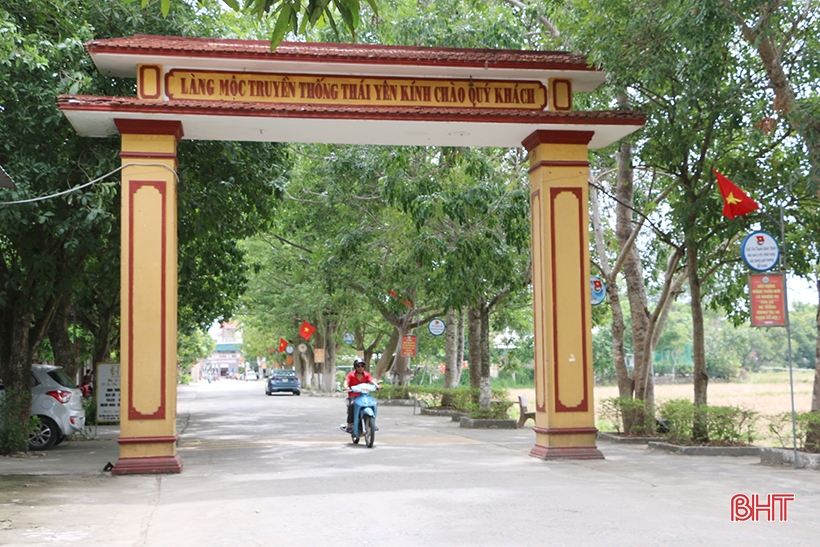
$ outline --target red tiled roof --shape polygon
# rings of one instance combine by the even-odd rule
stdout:
[[[569,111],[565,112],[513,109],[456,108],[444,107],[330,105],[226,101],[189,100],[167,101],[143,100],[133,97],[116,97],[73,95],[61,95],[58,99],[58,106],[63,110],[79,110],[121,112],[135,112],[151,114],[198,114],[273,117],[302,118],[367,119],[377,120],[450,121],[549,124],[570,123],[574,124],[623,125],[643,125],[647,119],[644,113],[631,111]]]
[[[586,56],[564,52],[479,49],[465,49],[434,47],[392,46],[364,44],[282,42],[273,52],[268,41],[234,40],[230,39],[140,35],[128,37],[94,40],[85,44],[90,54],[148,54],[187,57],[205,57],[250,58],[286,61],[319,61],[343,63],[392,64],[528,69],[533,70],[557,69],[564,70],[598,71],[588,66]]]

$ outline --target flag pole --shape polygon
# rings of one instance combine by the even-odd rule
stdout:
[[[784,290],[785,324],[787,335],[788,359],[789,369],[791,407],[791,412],[793,435],[794,468],[799,469],[796,436],[796,422],[793,375],[793,360],[788,298],[788,277],[786,255],[786,248],[784,210],[782,202],[780,205],[780,217],[781,243],[783,250],[781,257],[781,269],[784,279]]]

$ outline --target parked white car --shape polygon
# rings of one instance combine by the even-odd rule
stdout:
[[[76,384],[61,368],[50,365],[32,365],[32,394],[31,415],[39,417],[39,425],[36,431],[29,434],[29,450],[46,450],[60,443],[69,435],[83,430],[85,423],[85,414],[82,402],[82,393]]]
[[[246,370],[244,374],[244,379],[247,381],[254,381],[258,380],[258,377],[256,371],[252,370]]]

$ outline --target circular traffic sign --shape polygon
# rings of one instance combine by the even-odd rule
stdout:
[[[307,347],[306,344],[302,343],[300,344],[299,344],[298,348],[301,353],[305,353],[307,351]]]
[[[353,334],[349,332],[345,332],[343,336],[343,339],[345,343],[349,344],[353,344],[355,340],[355,338]]]
[[[775,267],[779,262],[780,252],[779,246],[775,238],[766,232],[761,231],[757,231],[748,235],[743,241],[741,245],[741,256],[743,260],[749,268],[758,271],[768,271]]]
[[[289,355],[294,353],[294,349],[293,346],[289,345],[288,345],[285,350],[288,355],[289,353]]]
[[[444,333],[446,329],[446,325],[441,319],[435,318],[430,321],[428,325],[428,331],[434,336],[440,336]]]

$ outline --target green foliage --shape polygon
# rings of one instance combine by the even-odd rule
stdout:
[[[621,433],[624,428],[624,424],[631,424],[628,431],[624,430],[623,433],[628,436],[641,436],[649,434],[648,427],[637,425],[639,423],[652,423],[655,417],[647,413],[645,401],[629,397],[615,397],[601,400],[601,417],[608,421],[615,429],[617,433]],[[637,421],[642,414],[645,418],[643,420]]]
[[[812,412],[796,413],[794,423],[795,427],[793,433],[792,412],[785,412],[776,415],[769,418],[768,430],[777,440],[782,448],[793,448],[795,437],[798,450],[816,453],[820,453],[820,446],[816,446],[809,440],[808,431],[820,428],[820,413],[816,412]]]
[[[97,411],[97,400],[96,395],[91,396],[93,397],[83,398],[82,402],[85,415],[85,422],[86,426],[92,425],[96,425]]]
[[[430,408],[440,407],[443,399],[446,395],[451,404],[450,408],[467,413],[478,409],[477,402],[480,390],[463,387],[449,389],[440,387],[420,386],[397,386],[385,385],[373,394],[377,399],[414,399],[423,403]],[[508,393],[505,389],[493,388],[491,397],[494,402],[499,403],[491,411],[500,413],[502,408],[506,418],[506,412],[512,404],[507,402]]]
[[[673,399],[659,405],[659,414],[668,431],[666,437],[670,442],[680,444],[694,444],[693,429],[697,412],[704,416],[708,437],[709,444],[730,445],[734,446],[751,444],[755,441],[757,413],[753,411],[737,407],[725,406],[711,406],[701,405],[700,408],[689,400],[681,399]]]
[[[208,333],[201,329],[194,329],[189,332],[181,331],[178,334],[178,346],[177,361],[187,373],[191,366],[201,359],[207,358],[215,350],[216,344],[212,337]]]
[[[365,7],[360,0],[327,0],[303,2],[299,0],[224,0],[225,4],[231,8],[261,18],[268,16],[275,18],[275,23],[270,38],[273,49],[290,33],[296,36],[305,34],[309,27],[328,25],[338,37],[342,30],[347,30],[354,41]],[[172,5],[183,4],[184,0],[159,0],[159,10],[163,16],[167,16],[172,9]],[[376,0],[365,0],[375,18],[378,14]],[[210,0],[198,0],[199,4],[214,9],[214,2]],[[142,7],[157,4],[148,0],[141,0]],[[129,4],[138,0],[123,0]],[[337,22],[337,18],[341,19],[342,27]]]

